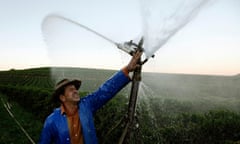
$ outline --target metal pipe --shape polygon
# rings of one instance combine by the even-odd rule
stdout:
[[[129,143],[129,142],[131,139],[133,134],[133,130],[135,125],[135,119],[136,105],[138,93],[139,87],[139,85],[141,81],[141,73],[142,71],[141,58],[139,58],[138,63],[141,65],[135,69],[133,75],[132,79],[132,83],[130,97],[128,107],[128,113],[126,121],[127,121],[126,125],[121,137],[120,136],[119,144],[125,143]],[[142,48],[143,42],[143,38],[142,38],[139,43],[138,46],[138,50],[140,51],[144,50]]]

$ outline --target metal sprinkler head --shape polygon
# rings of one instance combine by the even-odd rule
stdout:
[[[116,43],[116,46],[120,49],[129,54],[132,56],[134,56],[132,55],[138,51],[144,52],[143,43],[144,43],[144,39],[142,36],[140,40],[137,45],[135,42],[134,44],[133,40],[128,41],[123,43]],[[148,58],[145,59],[145,60],[140,63],[142,65],[148,61]],[[150,56],[153,58],[154,56],[155,55]]]
[[[122,43],[118,43],[116,44],[118,48],[131,55],[132,57],[133,55],[136,51],[138,47],[137,46],[135,43],[134,44],[132,40],[130,40],[130,41]]]

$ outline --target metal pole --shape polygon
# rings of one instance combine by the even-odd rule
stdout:
[[[132,84],[130,96],[128,107],[128,109],[127,122],[124,130],[121,137],[120,136],[119,144],[125,143],[129,143],[133,135],[135,123],[135,117],[136,105],[138,93],[139,86],[141,79],[141,72],[142,68],[141,61],[141,57],[138,61],[138,62],[140,65],[140,67],[137,67],[134,71],[132,79]],[[143,40],[142,38],[138,45],[138,50],[142,51]]]

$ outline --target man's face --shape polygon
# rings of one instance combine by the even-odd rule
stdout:
[[[69,85],[65,87],[65,90],[64,95],[61,95],[60,98],[62,102],[64,102],[77,103],[80,99],[78,92],[74,85]]]

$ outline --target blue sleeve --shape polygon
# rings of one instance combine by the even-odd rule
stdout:
[[[50,119],[46,119],[45,124],[44,122],[44,126],[42,130],[39,142],[39,144],[51,144],[53,142],[53,138],[52,133],[53,135],[52,131],[51,124],[49,120]]]
[[[85,100],[88,101],[91,108],[91,111],[94,113],[105,104],[113,97],[124,87],[130,82],[130,78],[125,75],[122,71],[120,71],[116,73],[109,79],[104,83],[102,84],[98,90],[91,94],[86,97]]]

